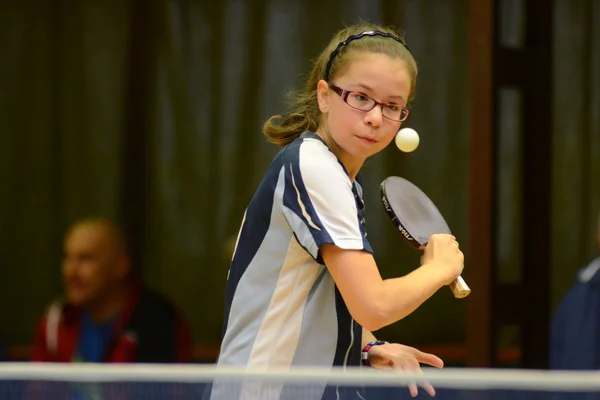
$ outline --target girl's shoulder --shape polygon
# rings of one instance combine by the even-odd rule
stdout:
[[[323,140],[317,135],[311,132],[306,132],[281,150],[278,155],[283,165],[300,168],[304,170],[313,170],[316,172],[322,171],[323,172],[331,170],[346,173],[342,165],[337,158],[329,149]]]

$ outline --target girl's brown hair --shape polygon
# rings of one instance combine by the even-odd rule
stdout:
[[[268,119],[264,125],[264,134],[269,141],[283,147],[290,143],[306,131],[316,131],[319,126],[321,115],[317,99],[317,84],[321,79],[329,81],[347,66],[352,52],[363,51],[385,54],[393,58],[404,60],[411,76],[411,91],[409,101],[413,97],[418,72],[416,62],[404,43],[400,34],[391,28],[368,23],[360,23],[346,28],[336,33],[330,42],[313,64],[312,70],[301,89],[290,93],[290,107],[292,111],[284,115],[275,115]],[[396,36],[400,41],[380,35],[366,35],[358,39],[350,41],[341,47],[331,60],[332,53],[337,49],[338,45],[352,36],[369,31],[379,32]],[[328,76],[325,76],[327,68],[330,61]]]

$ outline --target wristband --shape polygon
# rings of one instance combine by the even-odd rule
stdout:
[[[362,365],[367,366],[371,366],[371,365],[368,360],[368,353],[371,348],[375,346],[387,344],[389,344],[390,343],[385,341],[381,341],[377,340],[379,341],[374,341],[370,342],[362,349],[361,356]]]

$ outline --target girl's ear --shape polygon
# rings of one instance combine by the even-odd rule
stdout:
[[[317,93],[319,108],[322,113],[327,113],[329,108],[329,86],[327,82],[323,80],[320,80],[317,85]]]

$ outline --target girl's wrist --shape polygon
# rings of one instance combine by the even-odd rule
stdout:
[[[371,366],[371,365],[368,358],[369,351],[372,347],[382,345],[389,344],[389,342],[377,340],[378,341],[374,341],[367,343],[368,344],[363,347],[361,354],[361,361],[363,366]]]

